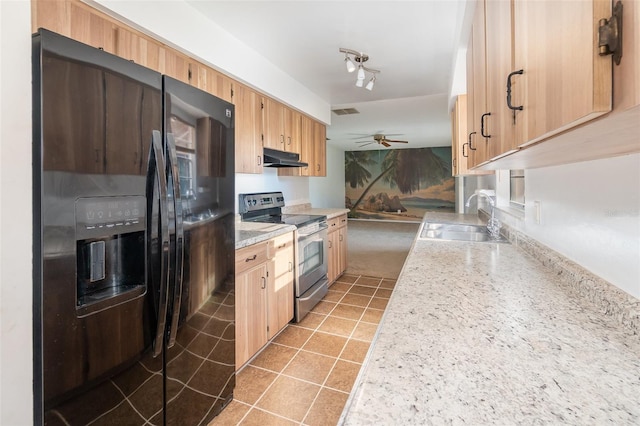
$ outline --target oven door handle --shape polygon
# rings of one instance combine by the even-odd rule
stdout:
[[[303,231],[302,233],[299,229],[298,232],[298,236],[304,238],[314,235],[328,228],[328,226],[326,222],[320,223],[318,228],[314,228],[313,231],[309,232],[304,232],[304,227],[303,229],[302,227]]]
[[[308,236],[300,239],[300,244],[303,240],[305,244],[308,243],[319,242],[323,242],[324,240],[324,239],[320,237],[321,238],[316,238],[311,240],[307,240]]]

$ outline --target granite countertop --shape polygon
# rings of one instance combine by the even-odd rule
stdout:
[[[614,320],[602,314],[591,304],[572,295],[555,274],[518,248],[509,244],[416,240],[405,263],[375,338],[341,419],[344,425],[390,424],[640,424],[640,338]],[[443,215],[437,218],[428,214],[425,218],[451,221],[476,219]]]
[[[285,233],[295,231],[296,227],[293,225],[278,224],[254,222],[245,222],[238,220],[235,225],[236,241],[235,250],[265,241]]]

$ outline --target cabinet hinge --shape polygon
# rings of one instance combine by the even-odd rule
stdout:
[[[188,66],[188,81],[191,82],[192,78],[192,74],[191,65],[190,63]]]
[[[608,19],[600,19],[598,33],[598,42],[599,54],[603,56],[611,54],[616,65],[619,65],[622,57],[622,15],[623,9],[622,2],[618,1],[614,6],[612,16]]]
[[[234,91],[232,87],[230,90],[231,99],[233,99],[234,95]]]

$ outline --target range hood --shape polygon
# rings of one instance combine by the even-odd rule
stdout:
[[[299,161],[299,154],[291,152],[287,152],[273,149],[265,147],[263,150],[263,160],[264,158],[263,167],[308,167],[308,163],[303,162]]]

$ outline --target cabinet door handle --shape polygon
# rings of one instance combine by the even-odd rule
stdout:
[[[332,241],[328,241],[328,248],[332,248]]]
[[[486,116],[491,116],[491,113],[490,112],[482,114],[481,119],[481,135],[486,138],[491,138],[491,135],[489,135],[485,134],[485,122],[484,120]]]
[[[289,137],[291,136],[287,137],[288,143],[287,141],[287,145],[291,145],[291,137]]]
[[[266,277],[262,277],[262,283],[261,288],[264,289],[266,288]]]
[[[467,143],[464,143],[462,147],[462,153],[463,157],[468,158],[468,152],[465,152],[465,146],[469,146],[469,145],[468,141]]]
[[[339,241],[343,241],[343,235],[341,235],[343,234],[339,235]]]
[[[249,262],[255,260],[256,260],[257,256],[257,254],[255,254],[251,257],[249,257],[245,259],[245,262]]]
[[[319,173],[320,169],[320,164],[317,164],[317,170]]]
[[[468,136],[468,144],[469,150],[471,150],[475,151],[477,149],[472,146],[472,135],[476,134],[478,132],[470,132]]]
[[[523,109],[523,105],[515,107],[511,104],[511,90],[512,82],[511,80],[514,75],[522,75],[524,71],[522,69],[517,71],[512,72],[508,75],[507,82],[507,93],[506,100],[508,108],[515,111],[522,111]]]
[[[293,264],[290,260],[288,263],[289,263],[289,272],[292,272],[293,270]]]
[[[257,156],[257,165],[261,165],[262,164],[262,160],[261,156]]]

